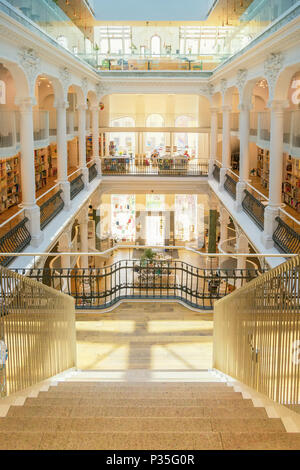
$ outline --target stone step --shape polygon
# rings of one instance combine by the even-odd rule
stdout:
[[[233,399],[229,397],[217,398],[210,397],[208,398],[142,398],[123,398],[109,397],[103,398],[98,395],[97,396],[89,397],[85,396],[84,398],[80,395],[55,394],[46,392],[40,392],[37,398],[48,399],[46,400],[55,398],[60,400],[61,404],[63,399],[65,403],[70,403],[70,400],[78,400],[81,406],[141,406],[143,407],[148,406],[188,406],[213,407],[217,406],[220,407],[252,407],[253,403],[251,399],[244,399],[237,397]]]
[[[91,391],[83,389],[71,390],[57,389],[57,387],[50,387],[47,392],[39,392],[50,398],[55,396],[69,398],[83,397],[92,399],[103,398],[127,398],[127,397],[140,399],[144,398],[145,399],[150,398],[154,399],[165,398],[178,398],[183,397],[187,400],[194,398],[211,399],[220,399],[224,398],[231,399],[242,399],[242,393],[238,392],[233,392],[229,390],[217,391],[185,390],[184,392],[181,390],[154,390],[134,389],[131,391],[117,389],[112,392],[101,388],[97,390]]]
[[[132,390],[133,388],[138,389],[154,390],[177,389],[183,390],[190,389],[198,389],[219,390],[223,391],[227,389],[233,391],[233,387],[226,384],[228,383],[220,382],[222,383],[210,382],[163,382],[150,383],[132,382],[105,382],[101,381],[97,382],[96,381],[84,382],[64,382],[58,382],[56,386],[57,389],[63,388],[64,389],[79,389],[86,388],[87,390],[93,388],[97,389],[102,388],[106,390],[109,389],[115,390],[116,389]]]
[[[0,431],[23,431],[40,432],[46,429],[50,431],[91,432],[99,433],[104,432],[126,432],[129,434],[132,432],[144,433],[157,431],[162,432],[184,432],[188,433],[195,432],[264,432],[284,432],[285,428],[281,420],[276,418],[225,418],[181,417],[181,419],[169,417],[141,417],[138,419],[135,417],[63,417],[58,418],[54,417],[26,416],[22,417],[10,417],[0,418]]]
[[[125,432],[105,432],[101,433],[83,432],[55,432],[49,430],[45,432],[19,432],[0,432],[0,450],[7,450],[106,450],[223,450],[300,450],[300,433],[266,432],[221,432],[199,432],[195,433],[177,432],[170,433],[156,432],[147,432],[142,433],[136,432],[129,433]]]
[[[119,406],[115,407],[109,406],[82,406],[78,404],[68,404],[67,401],[63,404],[57,402],[50,405],[47,400],[42,402],[38,399],[28,398],[24,407],[14,406],[10,407],[9,411],[7,416],[13,417],[24,416],[63,417],[63,416],[82,417],[89,416],[126,417],[159,417],[163,416],[170,417],[207,417],[226,418],[241,417],[241,412],[239,408],[231,408],[213,407],[215,408],[186,406],[182,407],[158,406],[149,407],[139,406],[126,407]],[[244,407],[243,412],[243,417],[260,418],[268,418],[265,408]]]

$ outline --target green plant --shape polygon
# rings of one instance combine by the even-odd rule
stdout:
[[[146,248],[148,249],[145,249],[143,254],[141,258],[141,260],[146,260],[153,261],[154,257],[155,259],[155,254],[151,248]]]

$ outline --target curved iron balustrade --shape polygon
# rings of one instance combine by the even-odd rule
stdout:
[[[80,174],[80,175],[70,182],[70,196],[71,200],[75,198],[79,192],[84,189],[84,184],[82,178],[82,174]]]
[[[300,234],[296,232],[279,217],[275,219],[278,223],[277,227],[273,235],[274,242],[279,250],[284,253],[296,253],[294,254],[300,253]]]
[[[236,187],[237,183],[230,175],[226,174],[225,177],[224,188],[230,195],[235,201],[236,199]]]
[[[213,176],[216,181],[220,182],[220,167],[215,164],[214,165],[213,172]]]
[[[121,260],[103,268],[45,269],[18,270],[20,274],[24,274],[40,282],[47,278],[51,281],[50,286],[72,296],[75,300],[76,309],[105,309],[124,299],[178,300],[194,308],[211,310],[215,300],[220,299],[245,283],[258,276],[260,272],[254,269],[239,270],[235,269],[203,269],[194,267],[182,261],[156,261],[152,262],[139,260]]]
[[[64,207],[64,202],[60,194],[64,191],[60,190],[48,199],[45,203],[40,206],[40,222],[41,230],[43,230],[53,219]]]
[[[97,170],[96,163],[95,163],[89,167],[89,182],[90,182],[97,177]]]
[[[31,243],[31,236],[26,224],[28,222],[28,218],[25,218],[3,236],[0,240],[0,253],[10,253],[8,252],[17,253],[21,252]],[[8,266],[14,259],[14,257],[5,257],[0,255],[0,264],[3,266]]]
[[[242,202],[242,206],[245,212],[249,215],[259,228],[261,230],[265,229],[264,228],[264,216],[265,206],[258,200],[248,191],[244,189],[245,195],[245,196]]]

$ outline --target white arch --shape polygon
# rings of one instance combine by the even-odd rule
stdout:
[[[161,51],[161,40],[160,36],[156,34],[157,35],[152,36],[151,41],[151,55],[160,55]]]
[[[5,105],[6,103],[6,85],[4,81],[2,80],[0,80],[0,103],[1,105]]]
[[[146,119],[146,127],[163,127],[165,123],[163,116],[162,116],[159,114],[150,114]]]

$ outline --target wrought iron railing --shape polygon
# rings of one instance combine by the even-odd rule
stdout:
[[[224,188],[230,195],[233,199],[236,199],[236,187],[237,183],[230,175],[226,174],[225,177]]]
[[[115,175],[120,176],[124,175],[139,176],[208,176],[208,162],[190,162],[192,163],[184,162],[177,162],[174,160],[172,164],[168,161],[155,163],[156,164],[135,164],[128,159],[128,162],[120,162],[117,158],[115,162],[111,159],[104,159],[102,163],[102,176],[109,176]]]
[[[44,203],[40,206],[40,218],[41,230],[43,230],[53,219],[64,207],[64,202],[61,196],[62,192],[62,190],[60,190],[52,196]]]
[[[214,164],[213,172],[213,176],[216,181],[220,182],[220,167],[218,165]]]
[[[245,212],[249,215],[259,228],[261,230],[265,229],[264,228],[264,216],[265,206],[258,200],[247,190],[245,190],[245,196],[242,202],[242,206]]]
[[[40,282],[44,279],[51,279],[51,286],[72,296],[75,300],[76,309],[105,309],[124,299],[154,299],[178,300],[194,308],[211,310],[215,300],[222,298],[236,288],[254,278],[260,273],[256,270],[216,269],[201,269],[180,261],[164,261],[144,262],[140,260],[121,260],[109,266],[101,268],[77,269],[56,269],[55,271],[47,269],[34,269],[18,272],[23,273]]]
[[[75,198],[84,188],[84,183],[82,179],[82,174],[80,174],[80,175],[70,182],[70,196],[71,200]]]
[[[90,182],[97,177],[97,167],[95,162],[94,164],[90,166],[88,170],[89,170],[89,182]]]
[[[284,253],[293,253],[297,254],[300,253],[300,234],[296,232],[279,217],[275,219],[278,223],[277,227],[273,235],[273,239],[277,248]]]
[[[7,257],[1,256],[1,252],[4,253],[18,253],[22,251],[30,244],[31,240],[31,236],[26,225],[29,220],[25,217],[15,226],[4,235],[0,239],[0,264],[3,266],[8,266],[14,259],[14,257]]]
[[[273,400],[285,404],[300,404],[300,367],[299,363],[300,315],[300,256],[298,256],[260,276],[225,298],[215,303],[214,310],[214,331],[213,364],[215,368],[266,395]]]
[[[75,312],[73,299],[57,291],[26,277],[10,271],[4,268],[0,268],[0,339],[6,344],[8,351],[8,357],[5,367],[0,365],[0,396],[8,395],[24,389],[76,365]]]

